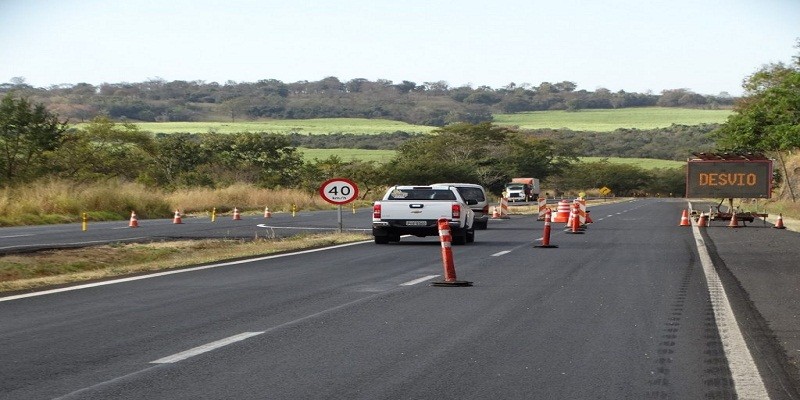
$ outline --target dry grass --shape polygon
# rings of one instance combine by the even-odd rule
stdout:
[[[330,209],[331,205],[323,200],[317,193],[310,193],[295,189],[265,189],[245,184],[236,184],[222,189],[196,188],[169,192],[135,183],[111,181],[91,184],[79,184],[62,180],[43,180],[24,187],[0,189],[0,226],[11,226],[79,222],[83,213],[87,213],[91,221],[123,220],[128,218],[133,210],[141,218],[170,218],[176,209],[186,213],[210,213],[215,207],[218,213],[230,212],[236,207],[243,213],[251,212],[260,213],[268,206],[270,210],[289,212],[293,204],[300,210]],[[367,206],[370,202],[358,202],[357,206]]]
[[[251,241],[213,240],[182,241],[141,244],[109,245],[84,248],[0,256],[0,292],[32,289],[83,281],[177,268],[238,258],[266,255],[293,250],[312,248],[371,239],[366,234],[332,234],[305,235],[282,239],[266,239]]]
[[[273,211],[291,211],[291,205],[295,204],[300,209],[324,209],[331,206],[317,194],[311,195],[298,189],[281,189],[275,190],[259,188],[243,184],[236,184],[223,189],[211,189],[201,188],[178,190],[165,196],[165,201],[169,203],[172,208],[182,210],[186,213],[206,212],[214,208],[224,212],[236,207],[240,210],[259,210],[263,211],[264,207],[269,207]]]

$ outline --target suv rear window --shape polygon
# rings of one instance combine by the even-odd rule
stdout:
[[[478,188],[470,187],[457,187],[458,191],[465,200],[476,200],[479,202],[485,202],[484,191]]]

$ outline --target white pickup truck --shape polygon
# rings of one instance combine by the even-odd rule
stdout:
[[[474,241],[474,214],[468,205],[476,200],[465,201],[455,187],[442,185],[435,186],[395,186],[390,188],[380,201],[375,202],[373,206],[372,229],[375,243],[380,244],[400,241],[401,235],[413,235],[421,237],[438,235],[438,218],[447,218],[451,229],[452,240],[453,244],[466,244]]]

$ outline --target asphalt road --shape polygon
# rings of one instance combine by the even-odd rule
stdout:
[[[31,297],[0,299],[0,399],[154,399],[234,398],[239,399],[529,399],[533,398],[608,399],[798,398],[788,369],[779,369],[789,358],[776,347],[772,353],[738,347],[736,336],[751,344],[757,336],[745,322],[740,333],[736,318],[749,315],[734,307],[742,301],[768,324],[788,319],[785,313],[760,313],[755,295],[715,286],[714,269],[719,270],[726,285],[725,269],[705,266],[694,228],[678,226],[684,199],[644,199],[591,207],[594,222],[584,234],[566,234],[558,224],[550,240],[558,249],[534,248],[544,225],[532,217],[514,216],[508,220],[491,220],[488,230],[476,232],[476,243],[452,247],[458,279],[472,281],[472,287],[433,287],[429,283],[442,275],[441,249],[436,238],[405,238],[399,243],[379,246],[371,242],[186,270],[177,273]],[[719,244],[709,246],[712,261],[728,264]],[[733,232],[698,233],[702,243]],[[725,292],[731,299],[735,312],[726,313]]]

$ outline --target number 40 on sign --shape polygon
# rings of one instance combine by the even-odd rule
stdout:
[[[358,186],[352,181],[345,178],[334,178],[328,180],[321,185],[319,189],[319,192],[323,199],[330,203],[339,205],[346,204],[355,200],[358,196]]]

